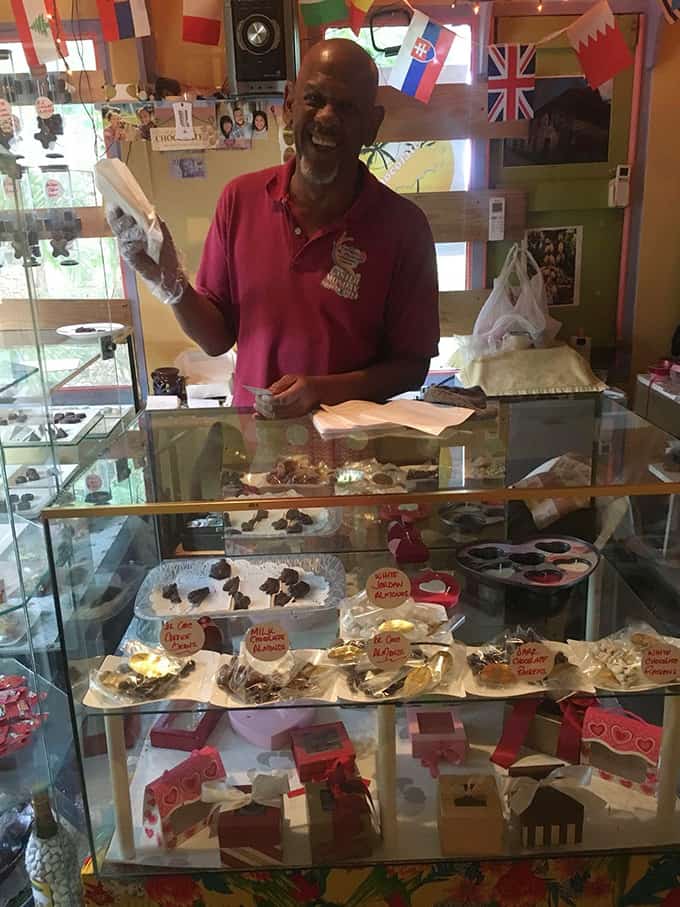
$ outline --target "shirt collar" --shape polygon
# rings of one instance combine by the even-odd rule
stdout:
[[[352,205],[340,220],[345,224],[356,220],[363,216],[367,210],[373,203],[381,184],[368,170],[361,161],[360,166],[363,175],[361,191]],[[290,184],[295,166],[295,156],[292,156],[288,162],[276,168],[266,185],[266,190],[273,201],[281,205],[288,200]]]

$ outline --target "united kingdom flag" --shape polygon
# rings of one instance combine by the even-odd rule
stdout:
[[[490,45],[488,49],[488,122],[495,122],[532,119],[534,115],[533,102],[535,79],[536,50],[535,45],[526,45],[505,44],[503,45]]]

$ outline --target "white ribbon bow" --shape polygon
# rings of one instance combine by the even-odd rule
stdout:
[[[567,793],[589,810],[600,810],[606,807],[606,802],[590,790],[585,790],[590,784],[593,770],[588,766],[574,765],[576,766],[559,766],[544,778],[539,780],[531,777],[513,777],[508,779],[506,794],[511,812],[520,816],[531,804],[538,789],[550,786]]]
[[[201,801],[207,803],[212,803],[218,805],[221,811],[235,811],[252,803],[276,807],[280,806],[281,796],[289,791],[289,780],[287,774],[256,774],[252,780],[251,793],[246,793],[226,784],[224,780],[203,782],[201,790]]]

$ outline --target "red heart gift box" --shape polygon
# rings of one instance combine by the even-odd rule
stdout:
[[[353,772],[355,765],[355,750],[342,722],[335,722],[291,730],[291,739],[292,751],[299,777],[302,782],[325,779],[332,768],[339,762]]]
[[[283,863],[282,831],[283,823],[283,806],[264,805],[254,801],[236,810],[220,811],[217,824],[218,838],[222,864],[234,868],[247,868],[254,865],[273,865]],[[252,791],[252,786],[238,786],[237,789],[248,794]]]

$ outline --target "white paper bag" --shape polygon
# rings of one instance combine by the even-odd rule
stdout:
[[[95,183],[106,204],[120,209],[133,218],[146,233],[148,254],[158,264],[163,240],[163,234],[155,210],[126,164],[116,158],[98,160],[94,167]]]

